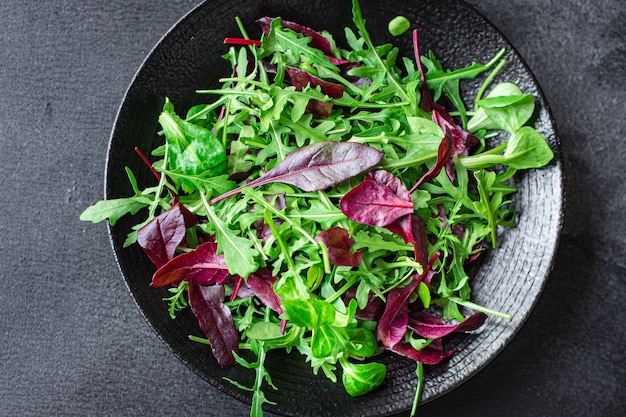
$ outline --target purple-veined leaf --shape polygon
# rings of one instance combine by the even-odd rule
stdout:
[[[228,368],[236,363],[233,352],[238,352],[240,337],[235,327],[230,309],[224,303],[225,290],[222,285],[201,286],[191,282],[188,289],[189,303],[192,310],[197,319],[201,329],[207,337],[210,343],[212,352],[221,368]]]
[[[330,262],[335,265],[342,266],[356,266],[360,264],[362,259],[362,251],[354,252],[350,252],[350,248],[354,245],[354,239],[349,235],[348,231],[340,227],[335,227],[319,232],[314,239],[324,244],[327,248]]]
[[[339,142],[329,141],[310,144],[291,153],[272,169],[260,177],[247,183],[245,187],[255,187],[274,182],[279,182],[293,185],[304,191],[318,191],[342,182],[367,170],[379,163],[383,156],[381,152],[368,146],[351,142]],[[211,204],[241,192],[240,187],[211,200]]]
[[[175,285],[184,280],[204,285],[217,284],[222,284],[229,274],[223,255],[216,255],[217,244],[213,242],[205,242],[189,252],[178,255],[157,270],[153,276],[152,281],[152,286],[159,287],[170,284]]]
[[[485,322],[487,315],[481,312],[477,312],[467,317],[463,322],[456,324],[448,324],[440,318],[422,311],[410,313],[408,328],[420,336],[427,338],[438,339],[455,332],[463,332],[475,330],[481,326]]]
[[[179,203],[177,203],[170,208],[162,213],[140,229],[138,230],[137,239],[139,244],[158,269],[174,257],[176,249],[181,243],[185,237],[187,227],[191,227],[196,221],[195,216]]]
[[[332,55],[332,49],[329,41],[316,31],[310,28],[294,22],[285,20],[281,20],[281,26],[286,29],[289,29],[295,32],[311,38],[309,45],[311,47],[320,50],[327,55]],[[270,31],[270,24],[274,18],[267,16],[260,18],[255,21],[260,25],[264,35],[268,35]]]
[[[345,215],[354,221],[372,226],[387,226],[403,216],[413,213],[414,209],[411,197],[406,189],[395,176],[385,171],[379,170],[367,175],[363,182],[352,189],[340,199],[340,209]]]

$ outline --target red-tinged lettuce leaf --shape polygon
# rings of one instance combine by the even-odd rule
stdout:
[[[186,228],[191,227],[196,221],[195,216],[179,203],[177,203],[170,208],[162,213],[140,229],[137,234],[138,243],[158,269],[174,257],[176,249],[185,238]]]
[[[176,285],[184,280],[204,285],[217,284],[222,284],[228,276],[228,268],[224,260],[223,255],[216,255],[217,244],[213,242],[206,242],[201,244],[192,251],[178,255],[171,260],[156,271],[152,279],[152,286],[159,287],[170,284]]]
[[[392,289],[388,294],[387,301],[384,312],[378,322],[376,330],[379,339],[385,348],[391,348],[401,342],[406,332],[409,320],[408,305],[408,299],[421,280],[421,276],[415,275],[409,283],[404,287]]]
[[[310,28],[294,22],[285,20],[281,20],[281,26],[286,29],[289,29],[306,37],[311,37],[309,44],[310,47],[320,50],[327,55],[332,55],[332,49],[329,41],[316,31]],[[264,35],[268,35],[270,31],[270,24],[274,18],[267,16],[260,18],[256,21],[260,26]]]
[[[324,244],[327,248],[330,262],[335,265],[342,266],[357,266],[361,263],[363,251],[354,252],[350,252],[350,248],[354,245],[354,239],[349,235],[348,231],[340,227],[335,227],[319,232],[314,239]]]
[[[408,357],[418,362],[420,362],[426,365],[434,365],[451,356],[454,354],[454,350],[447,352],[427,346],[419,351],[407,343],[401,342],[389,349],[390,350],[401,355]]]
[[[279,314],[285,313],[281,305],[282,299],[278,296],[274,290],[273,285],[277,278],[272,276],[268,269],[261,268],[256,273],[249,276],[246,281],[247,285],[260,300],[268,307]]]
[[[310,144],[291,153],[272,169],[260,177],[247,183],[245,187],[255,187],[274,182],[279,182],[293,185],[304,191],[318,191],[342,182],[359,174],[371,168],[379,163],[383,155],[380,151],[365,145],[351,142],[339,142],[329,141]],[[241,186],[212,200],[212,204],[223,199],[241,192]]]
[[[440,318],[422,311],[411,313],[410,315],[408,327],[417,334],[425,338],[439,339],[452,333],[459,332],[465,332],[475,330],[481,326],[485,322],[487,315],[481,312],[477,312],[466,318],[463,322],[456,324],[448,324]]]
[[[230,309],[224,303],[225,292],[223,285],[202,286],[192,282],[189,286],[188,293],[190,307],[198,320],[201,329],[207,337],[210,343],[212,352],[221,368],[228,368],[236,363],[233,352],[237,353],[240,339],[239,333],[235,327]]]
[[[446,165],[450,158],[450,154],[452,145],[452,136],[450,130],[446,128],[444,131],[444,136],[441,141],[438,149],[437,159],[435,163],[416,183],[411,189],[410,192],[412,192],[416,189],[424,182],[429,181],[437,176],[440,172],[442,168]]]
[[[323,80],[304,71],[298,68],[286,66],[285,69],[289,77],[291,84],[295,87],[297,91],[302,91],[308,84],[312,87],[320,87],[321,92],[329,97],[337,99],[342,97],[344,92],[343,86]]]
[[[373,226],[388,226],[403,216],[412,214],[414,210],[412,200],[409,193],[396,177],[385,171],[379,170],[367,175],[363,182],[352,189],[342,197],[339,204],[342,212],[349,218],[356,222]]]

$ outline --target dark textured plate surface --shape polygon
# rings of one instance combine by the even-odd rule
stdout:
[[[515,229],[499,231],[499,247],[486,256],[472,283],[474,302],[512,314],[509,321],[492,318],[475,334],[456,338],[446,348],[459,350],[449,362],[428,369],[423,401],[430,401],[450,391],[480,370],[504,348],[526,320],[537,300],[551,269],[561,227],[563,188],[557,136],[547,104],[532,74],[502,34],[467,4],[457,1],[425,0],[402,3],[392,0],[363,0],[360,5],[375,43],[393,42],[402,48],[404,55],[412,57],[410,34],[393,39],[386,30],[387,21],[399,14],[406,16],[419,31],[422,54],[431,49],[447,68],[455,68],[477,62],[487,62],[504,46],[508,64],[495,81],[512,81],[537,97],[538,108],[535,126],[547,139],[558,156],[550,166],[518,175],[514,180],[519,187],[515,200],[519,212],[519,225]],[[123,197],[133,194],[123,168],[130,166],[142,186],[153,184],[153,178],[134,151],[136,145],[147,153],[159,143],[157,118],[167,95],[181,112],[204,98],[196,95],[194,90],[218,87],[216,79],[228,73],[228,65],[220,58],[227,48],[222,45],[223,37],[239,35],[234,16],[240,17],[252,35],[260,34],[253,20],[264,15],[278,16],[333,33],[338,43],[343,43],[343,26],[353,27],[350,1],[219,1],[202,3],[174,26],[154,49],[137,73],[121,106],[112,135],[107,163],[105,198]],[[340,384],[334,384],[321,375],[313,376],[310,368],[297,353],[291,355],[269,352],[267,367],[279,391],[267,391],[268,398],[278,403],[267,410],[289,416],[381,416],[398,414],[411,408],[416,383],[414,362],[392,355],[385,355],[383,360],[388,366],[388,377],[383,386],[371,394],[356,398],[349,397]],[[153,267],[138,246],[123,248],[124,239],[137,218],[124,218],[110,232],[112,244],[123,276],[141,311],[159,336],[186,365],[211,384],[240,400],[250,402],[250,393],[239,390],[222,379],[227,376],[251,387],[254,372],[237,367],[226,370],[219,369],[207,346],[188,341],[188,334],[201,334],[194,316],[187,310],[172,322],[162,299],[167,292],[149,287]],[[464,87],[470,100],[477,87],[477,83],[465,83]]]

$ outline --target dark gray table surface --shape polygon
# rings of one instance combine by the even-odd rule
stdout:
[[[105,152],[117,108],[136,69],[166,30],[198,2],[194,0],[41,0],[37,1],[4,0],[0,1],[0,416],[246,416],[249,408],[208,385],[174,357],[147,326],[126,289],[113,258],[105,226],[78,222],[80,211],[102,197]],[[484,0],[469,1],[502,31],[526,60],[541,85],[554,114],[561,140],[568,193],[563,233],[555,267],[542,296],[527,323],[502,354],[476,376],[451,393],[422,407],[419,416],[619,416],[626,410],[626,214],[626,143],[626,2],[619,0]]]

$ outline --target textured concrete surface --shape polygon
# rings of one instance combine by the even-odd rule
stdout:
[[[104,225],[95,226],[77,221],[81,211],[102,196],[102,180],[107,143],[118,105],[137,67],[168,28],[197,3],[193,0],[110,0],[43,0],[36,2],[0,1],[0,208],[0,416],[246,416],[249,408],[208,385],[175,358],[145,323],[118,274]],[[560,136],[567,183],[567,201],[563,233],[554,271],[530,319],[501,355],[476,376],[451,393],[421,408],[419,416],[619,416],[626,407],[626,315],[623,301],[626,295],[626,190],[623,179],[626,168],[626,30],[626,3],[620,0],[585,1],[471,0],[471,4],[493,22],[515,46],[536,76],[551,107]]]

